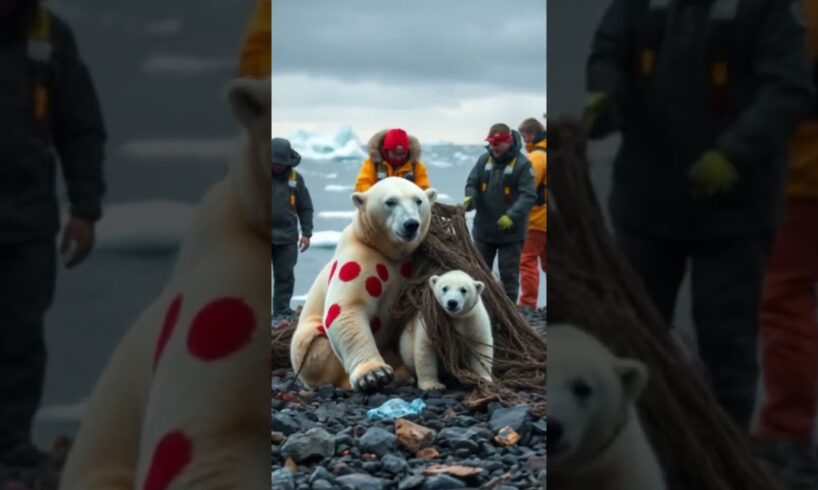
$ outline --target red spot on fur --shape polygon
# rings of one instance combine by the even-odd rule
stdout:
[[[330,283],[335,273],[337,266],[338,262],[337,260],[333,262],[329,276],[328,280],[328,284]]]
[[[326,334],[326,329],[323,325],[319,325],[316,329],[319,335],[321,335],[325,336]]]
[[[187,338],[187,346],[192,355],[203,361],[214,361],[225,357],[237,351],[250,342],[255,326],[255,317],[253,311],[242,299],[227,297],[214,300],[207,304],[196,314]]]
[[[179,293],[171,302],[165,314],[157,342],[156,348],[153,361],[153,369],[155,370],[157,365],[177,323],[181,308],[182,297]]]
[[[342,266],[339,273],[339,278],[344,282],[348,282],[353,280],[358,277],[361,271],[361,265],[354,261],[349,261]]]
[[[373,276],[366,279],[365,288],[368,294],[373,297],[378,298],[382,293],[382,285],[381,280]]]
[[[388,280],[389,276],[389,272],[386,266],[382,264],[377,264],[376,268],[377,272],[378,275],[381,280],[382,281],[386,282]]]
[[[412,262],[406,262],[400,266],[400,273],[403,277],[408,278],[410,278],[412,274],[413,269],[413,265]]]
[[[143,490],[167,490],[173,482],[192,460],[193,444],[189,437],[179,430],[168,433],[162,437],[153,452],[149,469],[144,485]]]
[[[370,327],[372,331],[373,334],[377,334],[378,332],[381,328],[381,321],[379,317],[375,316],[370,322]]]
[[[329,329],[336,318],[341,314],[341,308],[339,304],[334,304],[329,307],[325,320],[324,325],[325,327],[325,331]]]

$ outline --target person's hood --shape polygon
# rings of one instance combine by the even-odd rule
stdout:
[[[297,166],[301,160],[300,154],[294,150],[288,140],[281,138],[273,138],[271,142],[271,162],[280,163],[292,168]]]
[[[376,133],[370,139],[368,145],[368,150],[369,158],[374,162],[380,162],[384,159],[381,154],[381,148],[385,135],[389,131],[387,128]],[[410,147],[409,152],[408,161],[419,161],[421,154],[421,146],[418,139],[410,134],[408,134]]]

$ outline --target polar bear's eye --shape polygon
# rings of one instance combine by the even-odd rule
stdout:
[[[415,200],[416,204],[419,206],[423,205],[422,204],[422,200],[418,198],[418,199]]]
[[[393,199],[390,199],[385,202],[385,203],[387,207],[394,207],[396,204],[397,206],[397,201]]]
[[[465,288],[460,288],[460,292],[465,295],[467,293],[467,289]]]
[[[586,399],[591,395],[591,388],[585,380],[579,379],[573,382],[572,386],[572,390],[575,395],[579,398]]]
[[[446,286],[445,285],[442,289],[442,290],[445,294],[447,292],[449,288]]]

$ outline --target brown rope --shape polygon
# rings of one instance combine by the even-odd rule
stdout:
[[[491,395],[506,405],[526,401],[525,390],[544,393],[546,384],[546,343],[544,337],[528,324],[483,262],[471,239],[462,206],[452,206],[436,203],[433,208],[432,219],[427,237],[415,255],[413,277],[404,288],[394,309],[394,325],[403,326],[416,312],[421,312],[430,337],[445,371],[461,383],[476,386],[475,397]],[[482,299],[493,321],[494,358],[492,372],[495,382],[489,384],[470,372],[468,360],[476,346],[462,337],[452,326],[449,318],[438,304],[428,283],[429,276],[456,269],[461,270],[486,284]],[[272,369],[290,368],[289,345],[295,323],[290,326],[273,332],[272,345]],[[544,405],[535,403],[531,408],[536,412],[544,412]]]
[[[772,490],[779,488],[755,462],[747,438],[718,406],[712,394],[675,346],[666,325],[650,302],[642,283],[632,270],[608,233],[589,177],[584,135],[575,121],[563,118],[549,124],[549,286],[548,291],[549,323],[567,322],[589,331],[620,356],[640,359],[649,367],[651,380],[640,402],[640,413],[667,475],[670,490]]]

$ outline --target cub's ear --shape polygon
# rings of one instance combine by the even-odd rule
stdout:
[[[358,192],[356,192],[351,195],[352,204],[353,203],[357,209],[362,209],[366,201],[366,197],[364,193]]]
[[[474,285],[476,290],[477,296],[481,296],[483,291],[484,291],[485,285],[483,282],[479,281],[474,281]]]
[[[614,367],[615,372],[621,381],[625,398],[632,401],[636,401],[646,387],[648,379],[648,371],[646,366],[642,362],[632,359],[619,359]]]
[[[429,188],[425,190],[425,193],[429,201],[430,205],[434,204],[436,201],[438,194],[435,188]]]
[[[429,284],[433,289],[436,284],[439,278],[439,276],[437,275],[432,275],[429,279]]]

